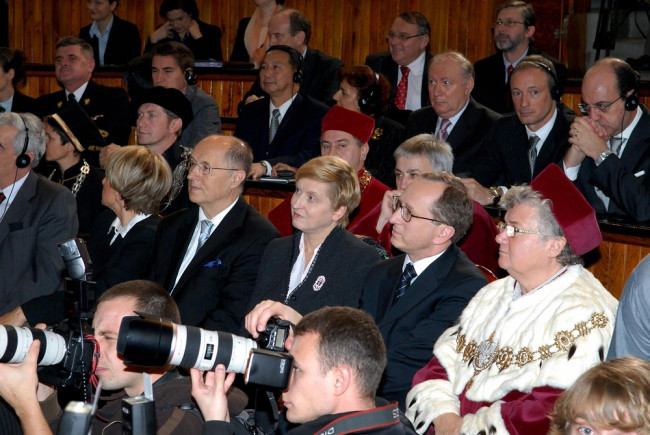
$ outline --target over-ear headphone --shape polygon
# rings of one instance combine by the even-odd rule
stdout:
[[[526,61],[532,63],[540,68],[548,74],[553,80],[553,84],[550,89],[550,94],[553,100],[558,101],[560,100],[561,94],[560,90],[558,86],[558,80],[556,75],[551,68],[547,65],[541,62],[530,60],[531,61]]]
[[[637,90],[635,89],[632,94],[629,95],[625,97],[624,107],[626,111],[635,111],[639,104],[639,96]]]
[[[29,142],[29,130],[24,119],[23,119],[21,115],[18,115],[22,121],[24,125],[25,135],[24,145],[21,152],[17,157],[15,163],[17,168],[26,168],[30,165],[31,161],[30,156],[26,154]]]
[[[378,87],[379,81],[379,74],[375,72],[374,75],[376,80],[369,86],[360,90],[361,95],[360,96],[358,103],[360,109],[365,110],[370,104],[373,96]]]
[[[300,53],[295,49],[289,46],[285,45],[276,45],[269,47],[267,53],[271,51],[282,51],[286,53],[290,56],[291,61],[289,62],[293,65],[297,65],[297,68],[293,75],[292,79],[294,83],[300,84],[303,80],[303,65],[304,61],[301,53]]]
[[[193,68],[189,67],[185,69],[184,73],[184,77],[186,81],[189,85],[194,85],[197,81],[197,77],[193,70]]]

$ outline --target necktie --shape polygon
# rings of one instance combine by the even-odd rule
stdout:
[[[6,110],[5,111],[4,107],[0,106],[0,113],[4,113]]]
[[[6,198],[6,197],[3,192],[0,192],[0,204],[2,204]]]
[[[534,171],[536,156],[537,158],[537,151],[536,146],[540,139],[539,137],[533,134],[529,137],[528,142],[528,158],[530,167],[531,175],[531,179],[532,181]]]
[[[76,98],[74,94],[72,93],[71,92],[68,96],[68,101],[71,102],[75,102],[76,100]]]
[[[512,65],[508,65],[507,70],[507,74],[508,78],[509,78],[514,68]]]
[[[394,293],[393,305],[406,293],[406,292],[410,285],[412,279],[416,277],[417,274],[412,263],[408,263],[405,268],[401,275],[399,284]]]
[[[196,252],[200,251],[199,250],[209,238],[211,230],[214,225],[210,220],[206,219],[201,221],[200,226],[200,232],[199,239]]]
[[[619,155],[620,149],[623,143],[623,139],[619,136],[617,137],[610,137],[609,142],[611,151],[613,151],[616,155],[620,157]]]
[[[279,127],[280,122],[279,121],[280,116],[280,112],[277,108],[272,110],[272,117],[269,132],[269,144],[272,142]]]
[[[404,110],[406,102],[407,95],[408,89],[408,78],[410,71],[409,67],[404,66],[400,66],[402,77],[397,87],[397,90],[395,98],[395,105],[399,110]]]
[[[442,119],[439,131],[438,132],[438,139],[441,141],[446,142],[449,135],[448,129],[451,125],[451,121],[448,119]]]

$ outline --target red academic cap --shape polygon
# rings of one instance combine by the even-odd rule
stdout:
[[[325,131],[332,130],[336,130],[343,131],[350,134],[364,144],[368,143],[373,133],[375,124],[374,119],[362,113],[346,109],[335,105],[327,113],[322,120],[321,136]]]
[[[557,164],[550,164],[530,183],[531,187],[538,192],[546,199],[551,200],[551,209],[556,220],[562,229],[571,248],[577,255],[582,255],[596,248],[602,242],[602,236],[596,219],[596,215],[593,208],[571,181],[567,177]]]

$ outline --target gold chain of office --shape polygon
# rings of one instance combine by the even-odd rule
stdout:
[[[493,342],[494,332],[485,340],[479,344],[473,340],[467,343],[466,334],[461,334],[462,328],[458,331],[456,347],[456,352],[461,355],[464,362],[470,361],[474,368],[474,373],[466,388],[470,389],[474,378],[481,372],[496,364],[500,372],[508,368],[513,364],[517,364],[520,368],[534,361],[544,360],[561,351],[567,352],[578,338],[586,336],[595,328],[604,328],[609,322],[608,318],[602,313],[593,313],[589,321],[577,323],[571,331],[563,330],[555,333],[554,343],[540,346],[534,351],[527,347],[522,348],[516,352],[509,346],[497,348],[498,343]]]

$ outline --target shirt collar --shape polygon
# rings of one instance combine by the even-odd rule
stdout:
[[[406,65],[410,70],[410,74],[413,74],[415,76],[421,76],[424,72],[426,52],[422,52],[414,61],[407,65]]]
[[[109,229],[109,234],[112,230],[117,234],[121,235],[123,239],[133,227],[138,223],[148,218],[151,214],[146,214],[138,213],[125,225],[123,227],[118,216],[112,223]]]
[[[538,147],[541,147],[544,142],[549,135],[554,125],[558,112],[556,107],[554,113],[550,120],[543,126],[536,131],[531,131],[526,125],[525,127],[528,139],[533,134],[539,137]]]
[[[6,213],[6,210],[11,204],[16,197],[21,188],[26,180],[27,176],[29,172],[24,176],[17,180],[12,184],[0,190],[4,194],[6,198],[0,205],[0,221]]]
[[[10,98],[4,101],[0,102],[0,106],[5,109],[5,112],[10,112],[12,107],[13,101],[13,94]]]
[[[89,82],[86,82],[76,90],[72,92],[75,96],[76,101],[80,104],[82,104],[81,99],[87,87]],[[66,91],[65,89],[65,93],[66,101],[71,92]]]
[[[414,262],[411,260],[408,254],[405,257],[402,269],[403,271],[408,263],[413,263],[413,266],[418,276],[422,273],[447,250],[445,250],[433,256],[424,258]]]
[[[90,37],[96,36],[99,39],[105,37],[110,33],[114,19],[114,17],[111,13],[111,18],[107,26],[104,31],[104,32],[103,36],[100,31],[96,20],[92,22],[89,32]]]

